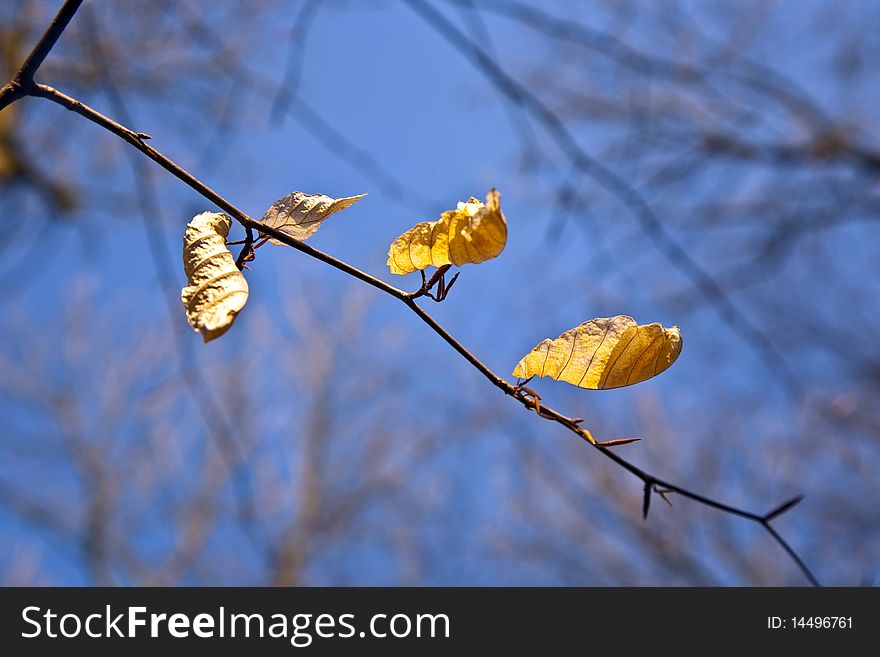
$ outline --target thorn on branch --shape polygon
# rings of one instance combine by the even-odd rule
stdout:
[[[788,511],[798,504],[804,499],[804,495],[798,495],[777,507],[763,517],[764,522],[768,522],[771,520]]]
[[[667,494],[675,492],[671,489],[665,488],[667,489],[660,489],[655,487],[654,490],[666,503],[668,505],[671,507],[673,506],[669,498]]]
[[[644,489],[643,508],[643,518],[647,519],[648,514],[650,507],[652,493],[657,493],[671,508],[672,504],[667,494],[675,492],[673,489],[665,488],[658,488],[655,482],[649,479],[645,481]]]
[[[142,132],[138,132],[134,134],[140,140],[144,141],[152,139],[151,135]]]
[[[616,439],[594,443],[598,447],[602,447],[607,448],[619,446],[642,440],[639,438],[623,438],[621,439]]]

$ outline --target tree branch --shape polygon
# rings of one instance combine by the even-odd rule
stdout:
[[[33,82],[34,75],[53,48],[84,0],[66,0],[40,39],[26,59],[12,80],[0,90],[0,110],[26,94],[28,89]]]

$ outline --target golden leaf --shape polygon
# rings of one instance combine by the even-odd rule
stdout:
[[[226,246],[226,238],[231,226],[231,219],[225,214],[206,212],[196,215],[187,226],[183,240],[183,256],[184,268],[189,284],[181,291],[181,300],[186,307],[189,324],[208,342],[224,334],[232,324],[237,314],[245,305],[248,294],[248,286],[246,280],[236,266],[232,255]]]
[[[437,268],[450,264],[458,266],[468,263],[477,264],[498,256],[505,247],[507,236],[507,224],[500,207],[500,193],[493,188],[487,195],[486,205],[472,196],[467,202],[459,202],[455,210],[443,212],[437,221],[420,223],[394,240],[389,249],[387,263],[392,273],[401,275],[424,269],[432,265]]]
[[[605,389],[623,387],[644,381],[666,370],[676,360],[682,349],[682,338],[678,327],[664,328],[658,323],[639,325],[632,317],[621,315],[615,317],[593,319],[567,331],[555,340],[545,339],[520,361],[513,372],[513,376],[527,378],[532,376],[549,377],[589,389]]]
[[[333,214],[350,206],[365,196],[365,194],[350,197],[332,198],[322,194],[306,194],[302,192],[294,192],[275,201],[261,218],[261,222],[272,228],[277,229],[301,241],[307,239],[316,232],[322,222]],[[274,244],[282,244],[274,238],[269,240]]]

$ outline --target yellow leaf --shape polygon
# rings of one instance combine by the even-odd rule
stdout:
[[[183,240],[183,256],[184,268],[189,284],[181,291],[181,300],[186,307],[188,323],[208,342],[224,334],[232,324],[237,314],[245,305],[248,294],[248,284],[236,266],[232,255],[225,244],[232,220],[225,214],[206,212],[196,215],[187,226]]]
[[[315,233],[323,221],[333,214],[350,206],[365,196],[365,194],[350,197],[332,198],[322,194],[306,194],[302,192],[294,192],[275,201],[263,215],[261,222],[272,228],[277,229],[299,240],[305,240]],[[274,244],[282,244],[274,238],[269,241]]]
[[[500,207],[500,194],[493,188],[487,195],[486,205],[472,196],[467,202],[459,202],[455,210],[443,212],[439,220],[431,222],[422,222],[400,236],[391,244],[387,260],[391,273],[403,275],[432,266],[438,268],[450,264],[458,266],[468,263],[477,264],[498,256],[505,247],[507,236],[507,224]]]
[[[593,319],[565,332],[555,340],[545,339],[520,361],[513,372],[513,377],[526,378],[533,376],[549,377],[589,389],[605,389],[623,387],[644,381],[666,370],[676,360],[682,349],[682,338],[678,327],[664,328],[658,323],[639,325],[632,317],[621,315],[615,317]]]

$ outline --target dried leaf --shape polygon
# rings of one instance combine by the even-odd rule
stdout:
[[[665,329],[658,323],[639,326],[631,316],[619,316],[593,319],[565,332],[555,340],[545,339],[519,362],[512,375],[522,378],[536,375],[564,381],[587,389],[609,389],[635,384],[655,376],[670,367],[681,352],[682,340],[678,326]]]
[[[365,194],[350,197],[332,198],[322,194],[306,194],[302,192],[294,192],[275,201],[263,215],[261,222],[272,228],[279,230],[298,240],[306,240],[317,231],[323,221],[335,213],[347,208],[365,196]],[[274,238],[269,240],[274,244],[282,244]]]
[[[206,212],[196,215],[187,226],[183,240],[183,256],[184,268],[189,284],[182,290],[181,299],[187,310],[187,318],[191,326],[208,342],[224,334],[232,324],[237,314],[245,305],[248,294],[248,286],[246,280],[236,266],[232,255],[225,244],[232,220],[225,214]]]
[[[455,210],[443,212],[437,221],[420,223],[397,238],[390,246],[387,263],[392,273],[401,275],[424,269],[432,265],[437,268],[447,265],[460,266],[467,263],[477,264],[498,256],[505,247],[507,236],[507,224],[500,207],[500,193],[493,188],[487,195],[486,205],[472,196],[467,202],[459,202]]]

